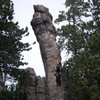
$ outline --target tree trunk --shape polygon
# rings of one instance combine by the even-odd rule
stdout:
[[[1,72],[0,75],[0,91],[1,93],[4,87],[3,84],[2,76],[1,78]]]
[[[35,7],[34,5],[35,14],[34,12],[33,18],[31,22],[32,27],[34,31],[38,42],[39,42],[40,46],[41,53],[44,65],[46,76],[47,85],[48,89],[49,96],[49,100],[63,100],[62,95],[62,91],[61,87],[57,85],[56,78],[56,73],[57,67],[61,67],[58,65],[61,65],[61,61],[60,52],[58,46],[56,42],[56,33],[55,28],[52,23],[52,16],[49,12],[48,8],[45,7],[41,5],[36,5]]]

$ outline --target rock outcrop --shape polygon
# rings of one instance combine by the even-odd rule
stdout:
[[[39,42],[40,46],[41,53],[44,65],[46,76],[47,87],[49,95],[49,100],[63,100],[62,94],[62,90],[60,86],[58,86],[56,81],[57,79],[56,80],[56,75],[57,67],[58,69],[61,65],[61,61],[60,52],[58,46],[56,42],[56,31],[54,25],[52,23],[52,16],[49,12],[48,8],[45,7],[41,5],[35,5],[34,8],[35,12],[33,16],[33,18],[31,22],[32,27],[34,31],[38,42]]]
[[[46,91],[45,82],[45,78],[41,78],[40,76],[37,76],[37,79],[36,84],[37,82],[36,90],[37,100],[45,100],[46,96]]]
[[[22,77],[24,78],[23,82],[24,80],[24,85],[22,81],[22,83],[19,84],[21,84],[20,89],[20,93],[19,91],[20,95],[20,99],[23,100],[46,100],[45,97],[46,99],[45,85],[45,78],[41,78],[40,76],[36,76],[35,71],[34,73],[34,69],[30,68],[26,68],[28,69],[25,69],[26,77]]]

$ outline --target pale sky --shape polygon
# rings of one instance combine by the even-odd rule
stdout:
[[[65,0],[12,0],[14,4],[14,13],[15,11],[14,19],[15,23],[17,21],[19,22],[19,26],[22,28],[25,28],[27,26],[29,30],[28,30],[30,34],[29,35],[29,36],[23,39],[23,42],[27,42],[31,44],[35,41],[36,41],[36,44],[34,45],[30,45],[32,46],[32,50],[31,50],[27,52],[23,52],[24,58],[25,61],[29,63],[28,64],[27,66],[24,66],[24,68],[29,67],[35,68],[34,69],[37,75],[43,76],[45,75],[44,73],[44,69],[40,53],[38,42],[37,42],[35,37],[34,34],[34,33],[31,27],[30,22],[34,13],[33,6],[33,5],[40,4],[41,4],[49,8],[49,10],[52,15],[54,20],[56,19],[59,13],[59,11],[63,10],[65,9],[64,4]]]

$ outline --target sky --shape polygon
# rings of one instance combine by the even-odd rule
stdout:
[[[20,28],[25,28],[27,25],[28,29],[29,33],[30,33],[28,37],[24,37],[22,41],[25,42],[27,42],[31,44],[32,49],[30,51],[26,51],[22,53],[24,56],[24,61],[28,62],[28,65],[23,66],[22,68],[25,68],[30,67],[34,68],[35,71],[37,75],[44,76],[45,76],[44,69],[42,61],[40,52],[39,45],[37,41],[31,26],[30,23],[30,22],[32,19],[32,17],[34,13],[33,5],[41,4],[49,8],[49,10],[53,17],[53,19],[54,21],[57,17],[59,13],[59,11],[64,10],[65,10],[64,4],[65,0],[12,0],[14,4],[14,19],[15,23],[17,20],[19,23]],[[37,43],[33,45],[34,42],[35,42]],[[56,27],[58,26],[56,25],[55,25]]]

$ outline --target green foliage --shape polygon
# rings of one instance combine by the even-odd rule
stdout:
[[[18,100],[13,96],[15,95],[14,92],[10,91],[6,91],[8,90],[4,91],[1,93],[0,94],[0,100]]]
[[[23,65],[28,63],[21,61],[23,60],[22,51],[27,51],[31,48],[29,48],[29,45],[30,44],[21,42],[23,36],[26,36],[30,33],[26,32],[28,31],[27,27],[26,29],[20,29],[19,25],[18,27],[18,22],[15,23],[13,20],[14,11],[13,6],[13,2],[10,0],[1,0],[0,3],[0,73],[2,76],[3,81],[5,82],[7,79],[8,81],[7,77],[11,77],[10,76],[16,79],[18,76],[18,68],[19,66],[23,66]]]
[[[0,77],[2,78],[3,82],[3,88],[2,93],[0,90],[0,100],[21,100],[20,97],[21,97],[19,93],[19,89],[18,85],[19,85],[19,81],[23,79],[22,78],[24,71],[19,69],[19,66],[22,66],[28,63],[24,62],[23,61],[23,55],[21,54],[23,51],[27,51],[30,50],[29,43],[25,43],[21,42],[21,41],[24,36],[28,36],[28,30],[27,26],[24,30],[24,28],[21,29],[18,25],[18,22],[14,22],[13,17],[14,19],[14,15],[13,2],[10,0],[0,0]],[[6,81],[15,82],[15,80],[18,81],[18,83],[17,85],[13,85],[7,86],[5,84]]]
[[[27,100],[26,97],[26,95],[24,93],[23,96],[20,92],[19,84],[14,85],[16,84],[11,84],[13,85],[9,85],[5,91],[4,89],[1,93],[0,91],[0,100]]]
[[[20,100],[19,97],[18,93],[16,93],[18,92],[13,90],[14,88],[12,85],[10,90],[3,90],[0,94],[0,100]]]
[[[70,70],[72,70],[70,74],[71,74],[71,76],[66,85],[66,90],[67,95],[71,97],[71,100],[100,100],[100,58],[100,16],[100,1],[98,0],[85,0],[87,1],[81,0],[66,0],[65,5],[67,10],[66,11],[68,12],[62,11],[60,14],[60,16],[65,16],[63,17],[58,17],[55,22],[59,22],[66,21],[67,24],[62,26],[58,30],[58,34],[60,37],[59,42],[58,40],[60,47],[63,49],[61,50],[66,49],[66,53],[70,54],[70,52],[72,56],[66,61],[65,60],[64,67],[65,67]]]

